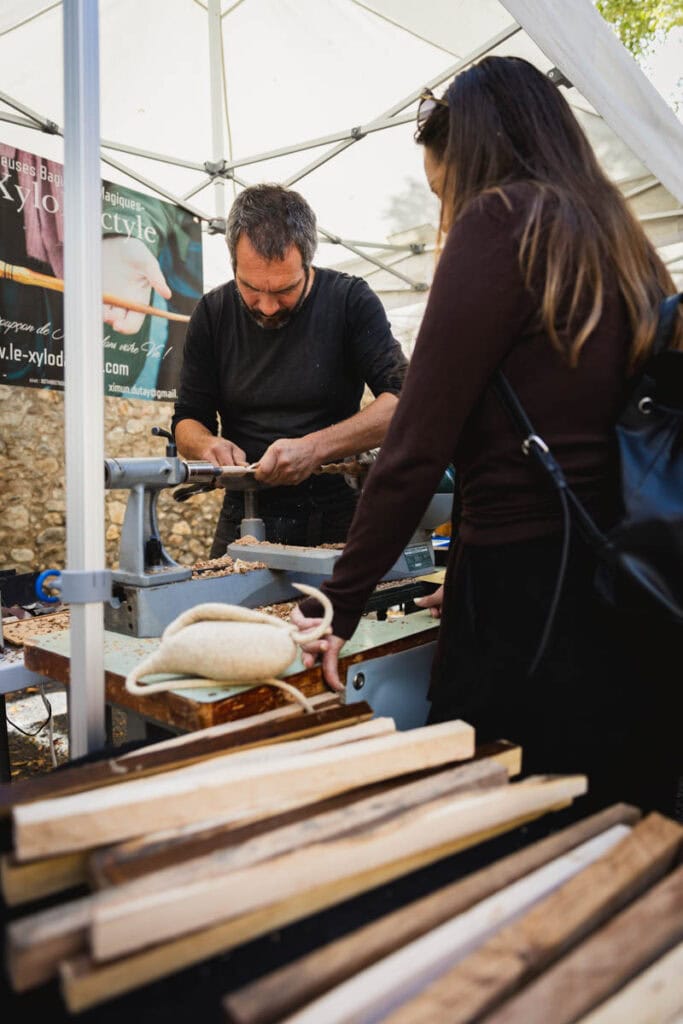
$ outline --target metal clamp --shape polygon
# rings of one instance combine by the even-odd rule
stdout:
[[[208,222],[207,229],[209,234],[214,235],[216,234],[225,235],[227,224],[225,218],[213,218]]]
[[[550,69],[546,74],[550,81],[558,87],[563,86],[567,88],[572,88],[573,84],[564,74],[559,68],[555,66]]]
[[[47,569],[40,573],[36,580],[35,589],[38,599],[46,603],[56,603],[60,600],[68,603],[81,604],[109,601],[112,593],[112,574],[110,570],[90,571],[63,571],[56,569]],[[57,591],[57,595],[49,594],[45,588],[46,585],[50,590]],[[54,581],[46,584],[46,581],[54,577]]]
[[[540,436],[535,434],[531,434],[523,441],[521,446],[523,454],[527,456],[529,455],[531,449],[531,445],[534,444],[543,452],[547,454],[549,450],[548,446]]]
[[[204,168],[206,173],[212,177],[220,177],[226,179],[230,179],[234,177],[234,171],[232,167],[228,166],[228,162],[224,159],[216,161],[204,161]]]

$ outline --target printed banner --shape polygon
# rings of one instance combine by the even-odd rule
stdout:
[[[102,181],[102,227],[104,395],[160,401],[176,400],[187,320],[202,293],[202,259],[200,223],[191,214],[171,204],[120,185]],[[64,390],[63,247],[63,165],[0,143],[0,384]]]

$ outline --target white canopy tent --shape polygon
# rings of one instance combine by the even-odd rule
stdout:
[[[462,67],[488,53],[521,55],[559,81],[611,178],[618,182],[673,272],[683,267],[683,126],[587,0],[353,0],[95,0],[5,0],[0,9],[0,140],[66,164],[66,361],[68,570],[76,575],[103,571],[102,443],[101,359],[89,340],[99,331],[99,227],[92,213],[100,177],[159,195],[192,211],[204,224],[204,288],[211,288],[231,274],[220,226],[236,190],[248,182],[277,180],[301,190],[317,212],[321,235],[320,264],[339,263],[342,248],[396,316],[418,318],[433,263],[429,223],[436,213],[421,176],[421,152],[411,141],[417,97],[426,85],[437,91]],[[102,744],[104,706],[101,664],[102,620],[94,601],[75,601],[72,631],[71,757]]]

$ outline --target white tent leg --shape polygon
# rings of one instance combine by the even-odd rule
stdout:
[[[99,64],[98,5],[96,0],[64,0],[65,129],[64,134],[64,220],[65,426],[67,511],[67,559],[69,572],[102,571],[105,565],[104,528],[103,374],[100,162],[99,141]],[[71,760],[102,747],[105,740],[104,639],[103,608],[101,601],[71,604],[70,694],[69,699],[69,752]]]
[[[211,102],[212,147],[213,160],[217,163],[224,159],[224,132],[222,80],[221,37],[221,0],[209,0],[208,20],[209,40],[209,63]],[[225,181],[219,174],[214,177],[215,218],[225,219],[226,210],[225,197]]]

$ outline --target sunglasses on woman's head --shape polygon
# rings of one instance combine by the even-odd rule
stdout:
[[[420,96],[417,111],[416,119],[418,128],[422,128],[425,123],[437,107],[441,106],[447,108],[448,104],[447,100],[436,97],[430,89],[426,89]]]

